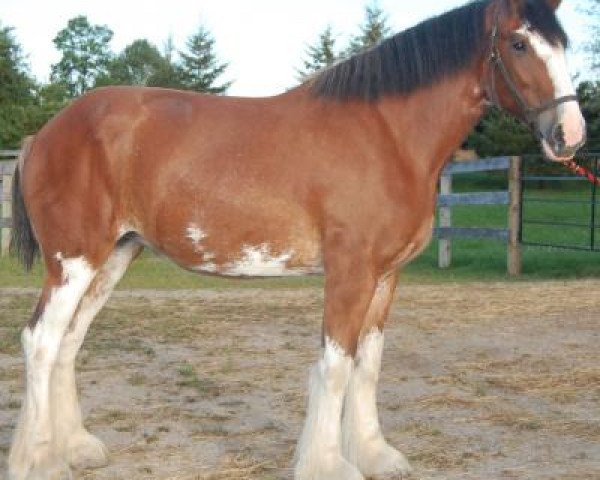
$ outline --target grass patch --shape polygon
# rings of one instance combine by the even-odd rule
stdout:
[[[203,395],[209,395],[215,397],[220,395],[220,391],[215,382],[209,379],[201,379],[193,366],[189,364],[185,364],[178,368],[178,372],[181,378],[177,383],[177,386],[191,388],[195,389],[199,393]]]
[[[127,420],[129,417],[128,413],[124,411],[115,409],[112,409],[102,414],[99,420],[104,423],[113,423]]]
[[[135,386],[142,386],[146,384],[148,380],[148,379],[145,374],[137,372],[129,376],[127,381],[130,385]]]
[[[308,288],[323,285],[322,277],[316,276],[280,278],[241,279],[225,278],[202,275],[186,271],[166,259],[156,256],[149,252],[144,252],[129,268],[126,274],[120,283],[117,289],[218,289],[263,288],[267,289],[276,288]],[[1,257],[0,262],[0,288],[40,288],[43,282],[44,268],[38,260],[30,273],[25,273],[15,259],[10,257]]]

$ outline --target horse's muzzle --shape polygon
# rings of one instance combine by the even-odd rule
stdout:
[[[580,148],[586,143],[587,139],[585,124],[583,125],[579,134],[575,136],[571,134],[567,140],[563,124],[557,123],[551,130],[548,135],[540,135],[543,148],[546,155],[550,160],[563,162],[572,159]]]
[[[553,138],[549,140],[543,137],[542,140],[542,146],[547,157],[551,160],[561,162],[572,159],[578,151],[585,143],[587,139],[585,132],[580,141],[573,145],[568,145],[562,140]]]

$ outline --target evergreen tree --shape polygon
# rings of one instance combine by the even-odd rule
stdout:
[[[48,83],[37,88],[36,93],[36,109],[35,116],[32,120],[33,125],[37,127],[30,132],[32,133],[35,131],[66,106],[70,100],[70,95],[66,86],[62,83]]]
[[[61,60],[52,66],[51,78],[53,82],[62,83],[66,88],[71,97],[79,96],[94,86],[98,78],[107,74],[112,55],[109,46],[113,33],[107,26],[97,25],[91,25],[85,16],[79,16],[69,20],[66,28],[60,31],[53,41],[57,48],[62,54]]]
[[[183,72],[181,68],[176,62],[175,56],[176,52],[172,37],[169,37],[164,45],[162,55],[163,61],[159,64],[157,69],[151,77],[147,80],[147,85],[153,87],[157,87],[179,89],[184,89],[186,88],[183,81]]]
[[[466,144],[467,148],[474,149],[480,157],[484,157],[506,155],[518,155],[539,152],[539,144],[528,128],[521,123],[505,113],[497,109],[491,109],[480,122],[468,138]]]
[[[215,45],[215,41],[209,31],[201,25],[196,33],[190,36],[186,44],[187,50],[179,52],[181,61],[182,82],[185,89],[214,94],[220,94],[225,92],[230,87],[232,82],[227,82],[216,84],[217,79],[222,75],[228,66],[228,63],[220,63],[214,51]]]
[[[0,148],[10,148],[18,146],[22,138],[36,127],[31,124],[35,111],[35,84],[28,74],[21,47],[17,42],[12,33],[12,28],[0,26]]]
[[[375,45],[390,34],[390,29],[387,24],[387,16],[376,2],[365,7],[365,19],[363,24],[360,28],[360,33],[352,37],[346,53],[349,56]]]
[[[600,81],[593,82],[589,81],[583,82],[578,86],[577,93],[580,100],[580,105],[587,124],[587,133],[588,137],[586,145],[586,150],[600,152]]]
[[[325,30],[320,35],[316,44],[308,46],[306,53],[307,58],[303,60],[303,65],[302,69],[298,69],[298,77],[300,81],[304,81],[308,77],[317,72],[335,63],[338,57],[335,50],[336,39],[333,35],[331,26],[327,26]]]

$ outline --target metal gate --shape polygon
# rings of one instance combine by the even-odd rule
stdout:
[[[595,252],[600,252],[600,189],[586,179],[572,174],[562,165],[545,160],[540,156],[523,156],[520,241],[526,245]],[[600,153],[586,153],[577,156],[577,162],[598,175],[600,167]]]

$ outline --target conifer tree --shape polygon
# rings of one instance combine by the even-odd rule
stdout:
[[[335,48],[336,40],[332,32],[331,26],[327,26],[325,30],[320,35],[316,44],[308,46],[306,50],[306,57],[303,61],[303,67],[298,70],[298,77],[301,82],[311,75],[333,64],[338,58]]]
[[[215,94],[225,93],[230,86],[232,82],[225,82],[217,84],[217,80],[225,71],[229,64],[218,61],[215,51],[215,40],[210,33],[204,26],[200,26],[196,33],[190,36],[186,44],[187,50],[179,52],[181,61],[180,65],[182,77],[182,84],[185,89],[193,90],[199,92]]]
[[[31,120],[35,109],[35,84],[28,74],[21,47],[13,35],[12,28],[0,25],[0,148],[10,148],[18,146],[22,138],[33,129]]]
[[[484,157],[506,155],[511,155],[534,154],[539,152],[539,144],[528,128],[520,122],[502,111],[495,108],[489,111],[482,119],[474,130],[467,139],[467,147],[475,150],[480,157]]]
[[[360,28],[360,32],[351,38],[349,47],[346,53],[349,56],[375,45],[390,34],[390,29],[387,24],[388,17],[376,2],[365,7],[365,17],[363,25]]]
[[[590,151],[600,152],[600,81],[585,81],[580,83],[577,89],[577,93],[582,112],[586,120],[587,125],[587,138],[586,149]]]

